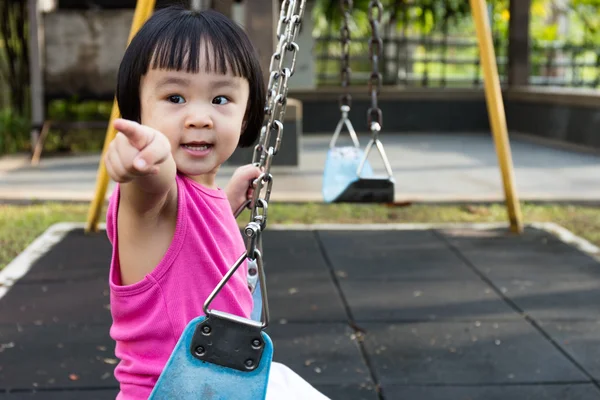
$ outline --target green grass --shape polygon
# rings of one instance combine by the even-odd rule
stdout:
[[[313,204],[272,204],[269,209],[268,220],[270,224],[289,224],[298,223],[302,224],[323,223],[437,223],[460,222],[507,222],[506,211],[504,205],[488,205],[482,206],[464,205],[431,205],[421,204],[404,207],[392,207],[381,205],[355,205],[343,204],[335,205]],[[33,205],[0,205],[0,270],[5,266],[51,225],[58,222],[85,222],[88,209],[88,204],[70,204],[44,203]],[[564,227],[600,246],[600,207],[591,207],[567,205],[545,205],[523,204],[522,209],[525,222],[554,222]],[[249,220],[247,211],[237,218],[241,227]]]

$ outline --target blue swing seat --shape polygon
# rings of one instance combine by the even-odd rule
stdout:
[[[210,304],[222,288],[247,257],[244,253],[225,276],[209,297],[204,305],[205,316],[198,317],[189,322],[179,339],[150,396],[150,400],[176,399],[181,400],[260,400],[266,397],[270,369],[273,357],[273,345],[269,336],[263,331],[269,320],[267,298],[261,252],[255,249],[253,259],[249,259],[249,267],[257,269],[258,278],[253,295],[254,299],[258,301],[252,313],[252,319],[248,319],[224,312],[209,309]],[[249,223],[246,229],[246,233],[250,232],[249,237],[255,238],[260,229],[257,223]]]
[[[207,319],[203,316],[193,320],[187,325],[151,394],[150,400],[166,400],[170,399],[185,400],[251,400],[264,399],[266,395],[269,374],[273,356],[273,345],[269,336],[261,331],[262,341],[262,353],[258,361],[258,365],[254,370],[244,371],[232,368],[201,360],[192,354],[197,350],[192,348],[194,335]],[[222,330],[214,335],[226,336],[228,332]],[[225,343],[233,344],[225,338]],[[232,349],[232,354],[239,349]]]
[[[375,176],[367,159],[359,176],[358,171],[361,162],[365,156],[362,149],[352,146],[333,147],[328,150],[324,171],[322,191],[324,202],[329,203],[339,202],[344,203],[365,203],[369,202],[390,203],[394,201],[394,182],[392,178]]]
[[[342,147],[333,147],[328,150],[323,177],[322,193],[325,202],[328,203],[336,202],[342,193],[355,182],[359,180],[357,173],[358,168],[364,155],[363,149],[353,146],[344,146]],[[368,177],[373,175],[372,169],[368,161],[366,161],[363,170],[363,174]]]

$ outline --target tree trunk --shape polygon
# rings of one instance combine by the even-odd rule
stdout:
[[[27,21],[27,2],[15,0],[3,0],[0,4],[0,39],[3,43],[4,58],[5,62],[4,65],[0,65],[1,73],[9,87],[11,96],[10,103],[13,109],[20,115],[24,115],[27,108],[27,94],[29,78],[29,67]]]

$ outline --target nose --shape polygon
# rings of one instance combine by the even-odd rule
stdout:
[[[211,113],[212,109],[209,105],[195,105],[190,107],[189,108],[188,113],[186,117],[185,124],[186,129],[212,129],[213,125],[213,121]]]

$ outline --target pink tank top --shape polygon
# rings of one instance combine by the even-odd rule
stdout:
[[[202,307],[206,299],[229,269],[245,250],[245,245],[224,191],[209,189],[184,176],[177,175],[178,199],[178,216],[173,240],[164,257],[152,272],[141,281],[131,285],[121,286],[117,243],[117,216],[119,196],[119,187],[117,186],[110,200],[107,212],[107,235],[113,246],[113,251],[109,281],[111,308],[113,323],[109,333],[116,342],[115,356],[121,360],[115,370],[115,376],[120,384],[119,400],[146,400],[150,394],[175,345],[189,321],[196,317],[204,314]],[[249,318],[252,307],[252,297],[247,285],[247,269],[243,264],[211,304],[211,308]]]

